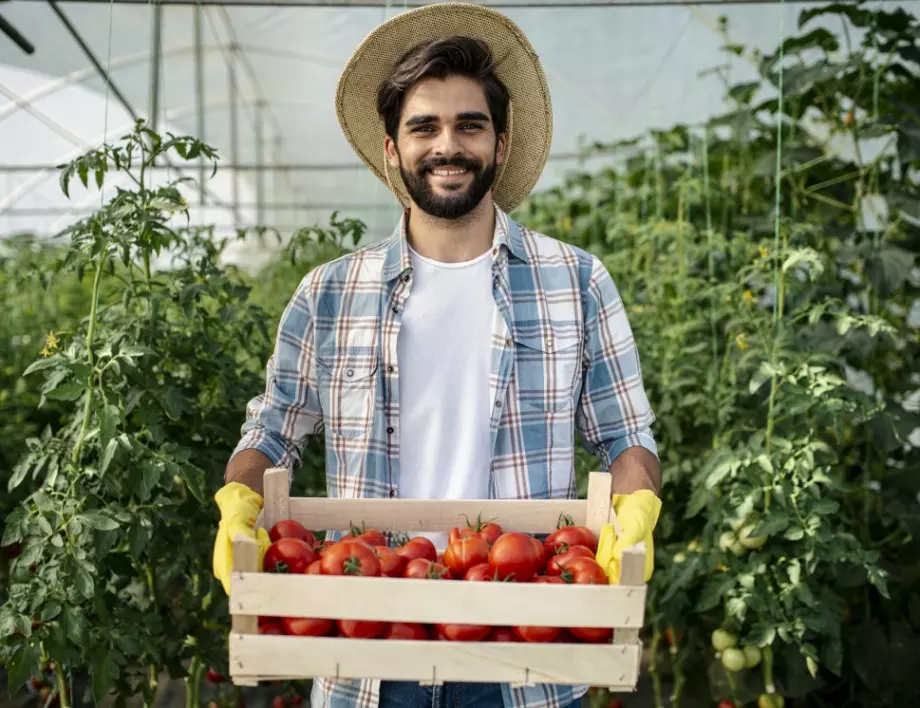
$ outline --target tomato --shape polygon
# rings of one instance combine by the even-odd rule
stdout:
[[[492,546],[489,553],[489,562],[491,570],[497,574],[498,579],[504,580],[509,578],[518,582],[529,582],[539,571],[543,560],[542,545],[531,536],[517,532],[508,532],[498,538]]]
[[[566,584],[566,580],[565,580],[560,576],[543,575],[539,575],[534,578],[533,582],[537,583],[550,584]]]
[[[723,700],[718,704],[718,708],[736,708],[735,704],[733,701],[729,700]]]
[[[577,584],[598,584],[605,585],[609,584],[609,580],[603,568],[592,558],[581,557],[572,560],[566,564],[562,577],[565,581]]]
[[[366,530],[363,525],[359,528],[352,524],[350,533],[343,537],[341,540],[359,540],[364,542],[372,547],[379,546],[387,546],[387,541],[385,535],[380,531],[376,529]]]
[[[308,543],[301,539],[283,537],[271,544],[265,554],[263,564],[264,570],[268,572],[299,574],[304,573],[309,565],[315,558],[314,551]]]
[[[383,621],[351,620],[337,620],[337,625],[340,632],[343,636],[351,638],[368,639],[378,637],[386,632],[388,623]]]
[[[492,581],[496,579],[496,574],[492,572],[488,563],[486,562],[475,565],[468,569],[463,578],[466,581]]]
[[[444,639],[451,641],[482,641],[488,636],[492,628],[488,625],[460,624],[436,624],[437,630]]]
[[[552,642],[557,638],[561,631],[560,627],[521,626],[513,626],[511,630],[515,637],[521,641],[526,642],[539,642],[548,643]]]
[[[382,637],[388,639],[413,640],[428,640],[431,638],[428,630],[425,625],[419,623],[401,622],[392,622]]]
[[[406,564],[406,559],[398,554],[396,551],[384,545],[374,547],[375,553],[380,563],[381,571],[381,575],[389,577],[401,577]]]
[[[406,558],[407,562],[417,558],[424,558],[433,562],[437,560],[437,550],[432,542],[428,538],[419,536],[410,540],[395,549],[398,554]]]
[[[613,628],[585,627],[571,627],[567,629],[573,637],[583,642],[590,643],[605,643],[612,641],[613,632]]]
[[[587,528],[579,526],[563,526],[554,532],[544,541],[544,545],[551,555],[574,546],[584,546],[592,552],[592,555],[596,553],[598,544],[598,539],[595,533]]]
[[[744,652],[740,649],[732,647],[722,652],[721,659],[724,668],[732,672],[741,672],[745,667],[746,660]]]
[[[315,547],[315,553],[318,558],[322,558],[325,553],[328,549],[336,544],[336,542],[329,540],[324,540],[317,543]]]
[[[453,579],[450,570],[442,564],[437,563],[424,558],[417,558],[408,562],[404,571],[403,577],[407,578],[426,579]]]
[[[316,540],[314,534],[297,521],[292,519],[282,519],[273,526],[269,533],[269,537],[272,542],[276,542],[281,538],[297,538],[306,542],[313,548],[316,546]]]
[[[206,677],[209,682],[216,684],[222,683],[227,680],[213,668],[209,668],[206,674]]]
[[[712,634],[711,641],[713,648],[717,651],[721,652],[737,645],[738,640],[736,636],[726,630],[720,628],[715,630]]]
[[[280,622],[271,622],[259,625],[259,634],[268,635],[282,635],[286,633],[283,626]]]
[[[272,702],[272,708],[287,708],[287,701],[283,695],[276,695]]]
[[[758,708],[784,708],[785,702],[784,697],[776,693],[770,694],[766,693],[759,695],[757,704]]]
[[[333,629],[334,621],[327,618],[299,618],[281,617],[281,624],[286,634],[298,636],[325,636]]]
[[[569,547],[567,550],[551,556],[547,564],[546,570],[546,574],[552,576],[561,575],[565,569],[565,566],[576,558],[582,557],[591,559],[593,560],[595,556],[588,547],[579,545]]]
[[[470,536],[464,538],[460,538],[449,545],[444,555],[444,563],[451,571],[454,577],[463,577],[471,567],[488,562],[490,550],[486,540],[478,536]]]
[[[518,638],[515,636],[510,627],[494,627],[488,637],[487,636],[488,641],[497,642],[517,642]]]
[[[489,522],[483,523],[480,514],[477,518],[475,523],[471,523],[467,518],[467,525],[463,529],[459,530],[459,537],[464,538],[466,537],[477,536],[484,539],[490,547],[504,533],[502,527],[498,524],[494,522]]]
[[[322,565],[321,559],[316,559],[308,566],[305,572],[307,574],[323,574],[321,569]]]
[[[321,571],[323,575],[355,575],[369,577],[379,576],[381,572],[381,565],[374,550],[363,542],[353,540],[340,542],[333,546],[329,547],[321,559]]]

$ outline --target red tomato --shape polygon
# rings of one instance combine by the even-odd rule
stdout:
[[[610,583],[604,570],[594,559],[588,558],[576,558],[566,564],[564,573],[562,577],[566,580],[575,584],[600,584],[605,585]]]
[[[488,562],[490,550],[486,540],[477,536],[461,538],[450,544],[444,554],[444,563],[451,571],[454,577],[462,577],[474,566]]]
[[[431,638],[428,630],[424,625],[419,623],[397,622],[392,622],[386,632],[384,633],[383,638],[388,639],[413,640],[428,640]]]
[[[437,630],[444,639],[451,641],[482,641],[488,636],[492,628],[488,625],[458,624],[436,624]]]
[[[379,576],[381,572],[381,565],[373,549],[361,541],[350,541],[340,542],[333,546],[329,547],[321,559],[321,572],[325,575],[355,575],[369,577]]]
[[[437,550],[432,542],[428,538],[419,536],[412,539],[395,549],[398,554],[406,558],[407,562],[419,558],[424,558],[434,562],[437,558]]]
[[[381,569],[381,575],[389,577],[401,577],[406,564],[406,559],[398,554],[396,551],[384,545],[379,546],[375,546],[374,550],[380,563]]]
[[[574,546],[585,546],[592,552],[592,556],[596,553],[598,544],[598,539],[595,533],[588,528],[577,526],[563,526],[554,532],[544,541],[544,545],[548,550],[550,554],[555,554]]]
[[[480,514],[474,524],[467,520],[467,526],[457,532],[460,538],[476,536],[485,539],[490,546],[503,534],[503,530],[501,526],[494,522],[489,522],[483,523]]]
[[[376,529],[365,530],[363,526],[359,528],[353,525],[351,527],[351,533],[346,535],[342,540],[351,540],[355,539],[363,541],[372,547],[379,546],[386,546],[387,542],[386,538],[382,532]]]
[[[497,577],[502,580],[509,579],[519,582],[529,582],[539,571],[543,561],[542,546],[533,537],[523,533],[515,532],[504,533],[492,546],[489,555],[489,562],[491,570],[497,573]]]
[[[307,574],[323,574],[321,569],[322,565],[321,559],[316,559],[308,566],[305,572]]]
[[[512,631],[510,627],[494,627],[488,637],[488,641],[497,642],[515,642],[519,641]]]
[[[283,626],[280,622],[271,622],[259,625],[259,634],[268,635],[281,635],[285,634]]]
[[[522,626],[513,626],[511,630],[515,637],[521,641],[526,642],[538,642],[549,643],[554,641],[560,633],[562,628],[558,627]]]
[[[465,581],[491,581],[495,580],[495,574],[491,570],[489,564],[486,562],[475,565],[468,569],[463,578]]]
[[[574,637],[583,642],[592,643],[606,643],[611,641],[613,632],[612,628],[585,627],[571,627],[567,629]]]
[[[561,575],[565,569],[566,565],[575,559],[581,557],[594,559],[594,555],[588,547],[584,546],[572,546],[565,551],[551,556],[547,564],[547,575]]]
[[[209,668],[206,675],[207,680],[212,683],[217,684],[222,683],[227,680],[213,668]]]
[[[306,542],[313,548],[316,544],[316,540],[314,534],[297,521],[292,519],[282,519],[273,526],[269,533],[270,541],[275,542],[281,538],[297,538]]]
[[[343,636],[351,638],[369,639],[378,637],[386,632],[388,623],[381,621],[349,620],[337,620],[337,624],[339,631]]]
[[[429,560],[425,558],[417,558],[408,562],[404,571],[403,577],[407,578],[426,579],[453,579],[450,571],[446,566]]]
[[[264,570],[268,572],[299,574],[304,573],[306,569],[315,559],[314,551],[308,543],[301,539],[283,537],[271,544],[265,554],[263,564]]]
[[[537,583],[552,584],[566,584],[566,581],[560,576],[540,575],[535,577],[533,582]]]
[[[272,708],[287,708],[287,701],[283,695],[276,695],[273,699],[272,704]]]
[[[282,617],[281,622],[286,634],[298,636],[325,636],[333,629],[334,621],[327,618],[296,618]]]
[[[733,701],[729,700],[723,700],[718,704],[718,708],[735,708],[735,705]]]

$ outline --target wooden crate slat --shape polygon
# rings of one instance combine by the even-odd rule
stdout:
[[[480,514],[483,521],[493,520],[500,524],[504,531],[516,531],[535,534],[548,533],[555,529],[561,513],[569,516],[576,525],[585,525],[587,512],[585,500],[429,500],[407,499],[354,499],[294,497],[289,499],[290,516],[311,530],[347,530],[350,524],[387,531],[404,532],[441,532],[465,525],[467,520],[474,522]]]
[[[262,615],[296,617],[320,617],[430,623],[465,623],[501,625],[583,626],[621,628],[642,628],[647,587],[628,587],[612,585],[571,585],[461,581],[258,573],[243,573],[234,577],[230,611],[234,615]]]
[[[390,680],[421,681],[474,681],[478,682],[582,684],[620,688],[623,692],[635,690],[634,682],[639,668],[640,647],[635,645],[590,644],[580,645],[392,640],[372,640],[232,634],[230,638],[230,672],[234,680],[273,680],[294,677],[373,677]]]

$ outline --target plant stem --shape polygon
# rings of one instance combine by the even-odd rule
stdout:
[[[658,625],[654,625],[652,637],[649,648],[649,673],[652,678],[653,686],[655,697],[655,704],[656,708],[663,708],[662,700],[661,683],[657,665],[658,651],[661,635]]]
[[[86,345],[87,349],[87,358],[90,370],[81,428],[78,439],[72,454],[72,461],[75,465],[79,460],[85,438],[89,428],[90,416],[93,399],[93,374],[94,361],[93,348],[100,290],[100,286],[103,267],[108,241],[103,244],[100,255],[97,261],[93,287]]]
[[[58,693],[60,708],[70,708],[70,703],[69,690],[64,672],[59,661],[54,661],[54,672]]]
[[[186,679],[186,708],[197,708],[200,704],[200,686],[201,674],[203,667],[199,657],[196,654],[192,659],[190,664],[189,675]]]

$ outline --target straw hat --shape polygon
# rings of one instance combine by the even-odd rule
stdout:
[[[349,143],[377,177],[387,184],[404,206],[409,204],[409,198],[399,171],[388,166],[384,146],[386,134],[384,123],[376,111],[377,89],[405,52],[420,42],[457,35],[469,36],[483,40],[489,45],[496,61],[496,74],[508,89],[510,98],[506,160],[499,168],[493,188],[493,199],[502,210],[509,212],[518,206],[535,186],[546,163],[552,138],[552,111],[547,81],[535,51],[520,29],[507,16],[485,7],[462,3],[437,3],[406,11],[382,23],[363,41],[345,67],[337,86],[336,107],[339,122]]]

